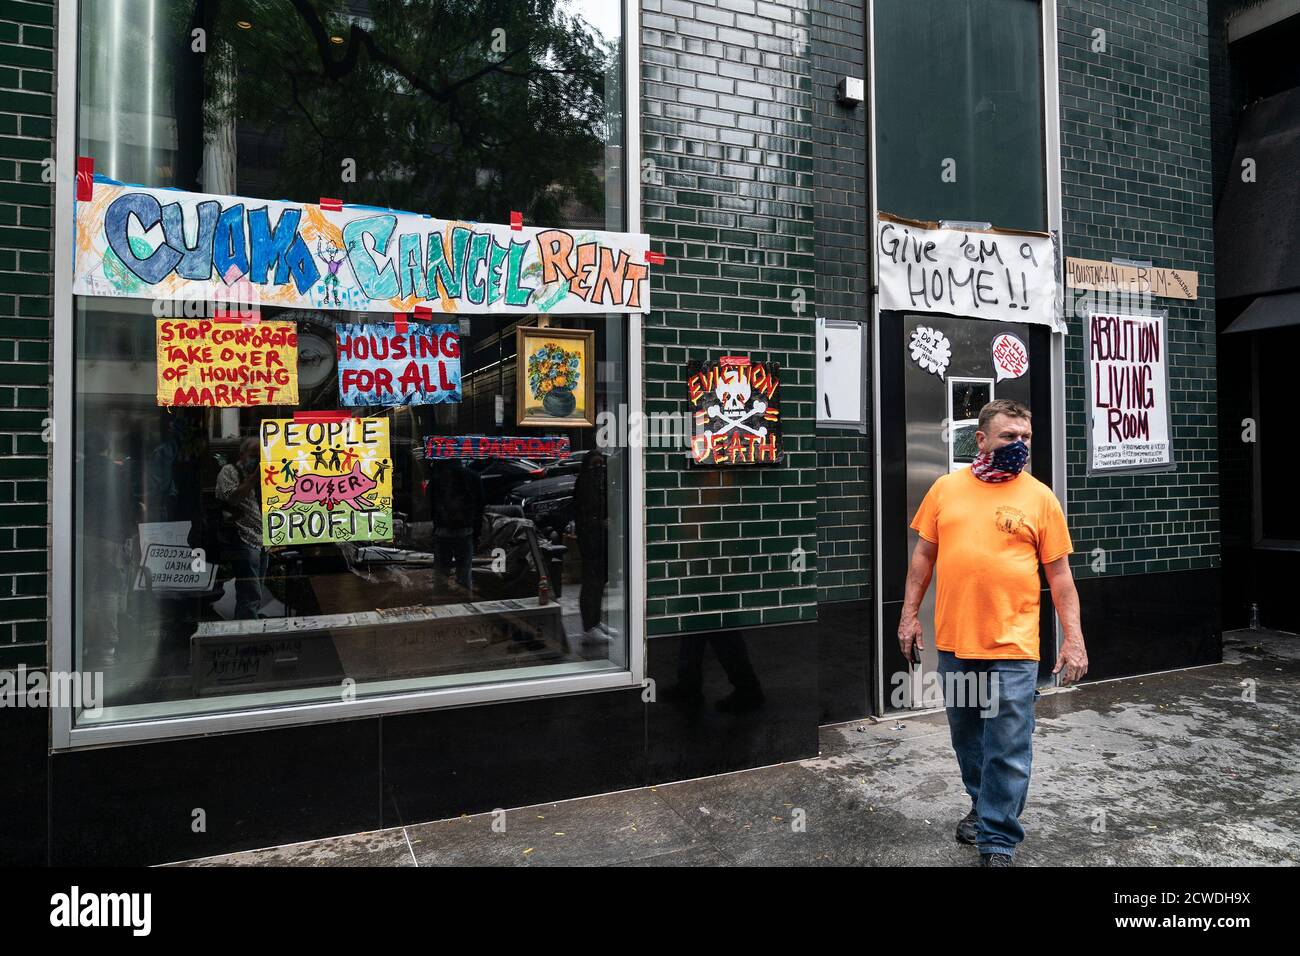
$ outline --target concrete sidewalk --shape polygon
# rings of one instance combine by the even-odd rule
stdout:
[[[822,728],[819,757],[788,764],[642,789],[511,810],[506,815],[506,833],[494,832],[490,813],[193,861],[188,865],[673,865],[974,865],[977,851],[953,841],[953,825],[968,809],[942,713]],[[1283,865],[1300,863],[1300,637],[1242,630],[1225,634],[1224,664],[1095,685],[1046,695],[1038,701],[1033,777],[1023,822],[1028,836],[1017,854],[1018,865]]]

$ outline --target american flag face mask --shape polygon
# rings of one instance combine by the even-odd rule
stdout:
[[[990,452],[982,452],[976,456],[970,467],[973,474],[981,480],[989,482],[1001,482],[1013,478],[1023,470],[1029,456],[1029,449],[1022,439],[999,447]]]

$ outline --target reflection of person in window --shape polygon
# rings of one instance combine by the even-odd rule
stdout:
[[[267,556],[262,546],[262,524],[258,483],[258,440],[249,436],[241,442],[237,460],[224,466],[218,474],[215,487],[216,496],[222,503],[222,524],[219,537],[224,551],[224,557],[234,573],[236,598],[235,617],[241,619],[260,616],[262,583],[267,569]]]
[[[607,581],[608,555],[608,521],[607,460],[601,452],[593,449],[583,457],[574,488],[575,525],[582,564],[582,577],[579,603],[583,630],[582,644],[590,648],[608,644],[611,635],[601,618],[601,605]]]
[[[471,590],[471,567],[475,544],[484,513],[485,501],[481,478],[457,459],[433,462],[427,489],[434,532],[435,566],[444,579],[450,580],[454,571],[456,579],[465,590]]]
[[[125,606],[128,573],[132,572],[130,556],[125,553],[124,543],[137,533],[138,507],[128,467],[113,458],[108,437],[99,430],[86,429],[82,469],[86,511],[82,566],[88,593],[93,596],[94,613],[86,615],[84,630],[84,663],[89,667],[112,664],[118,657],[119,621]]]

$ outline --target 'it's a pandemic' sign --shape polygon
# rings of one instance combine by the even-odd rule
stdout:
[[[471,223],[365,206],[323,207],[317,204],[262,200],[129,186],[96,175],[91,200],[77,202],[73,294],[154,299],[219,300],[230,297],[229,287],[245,284],[259,305],[373,312],[412,312],[418,306],[454,314],[620,313],[649,312],[648,236],[639,234]]]

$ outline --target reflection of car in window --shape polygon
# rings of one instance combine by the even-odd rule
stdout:
[[[508,497],[508,504],[519,505],[525,518],[530,520],[546,534],[556,533],[562,534],[573,517],[573,497],[577,476],[576,471],[521,484],[512,490]]]
[[[950,453],[950,471],[954,471],[961,467],[970,465],[979,452],[975,434],[978,428],[978,419],[964,419],[953,423],[951,430]]]
[[[544,476],[544,468],[539,462],[529,459],[511,459],[485,458],[467,460],[465,466],[478,473],[483,482],[485,500],[490,504],[500,504],[505,502],[510,492],[518,485]]]
[[[584,457],[588,452],[584,450],[573,452],[567,457],[551,461],[545,468],[545,477],[549,478],[565,474],[571,474],[576,475],[580,469]]]

